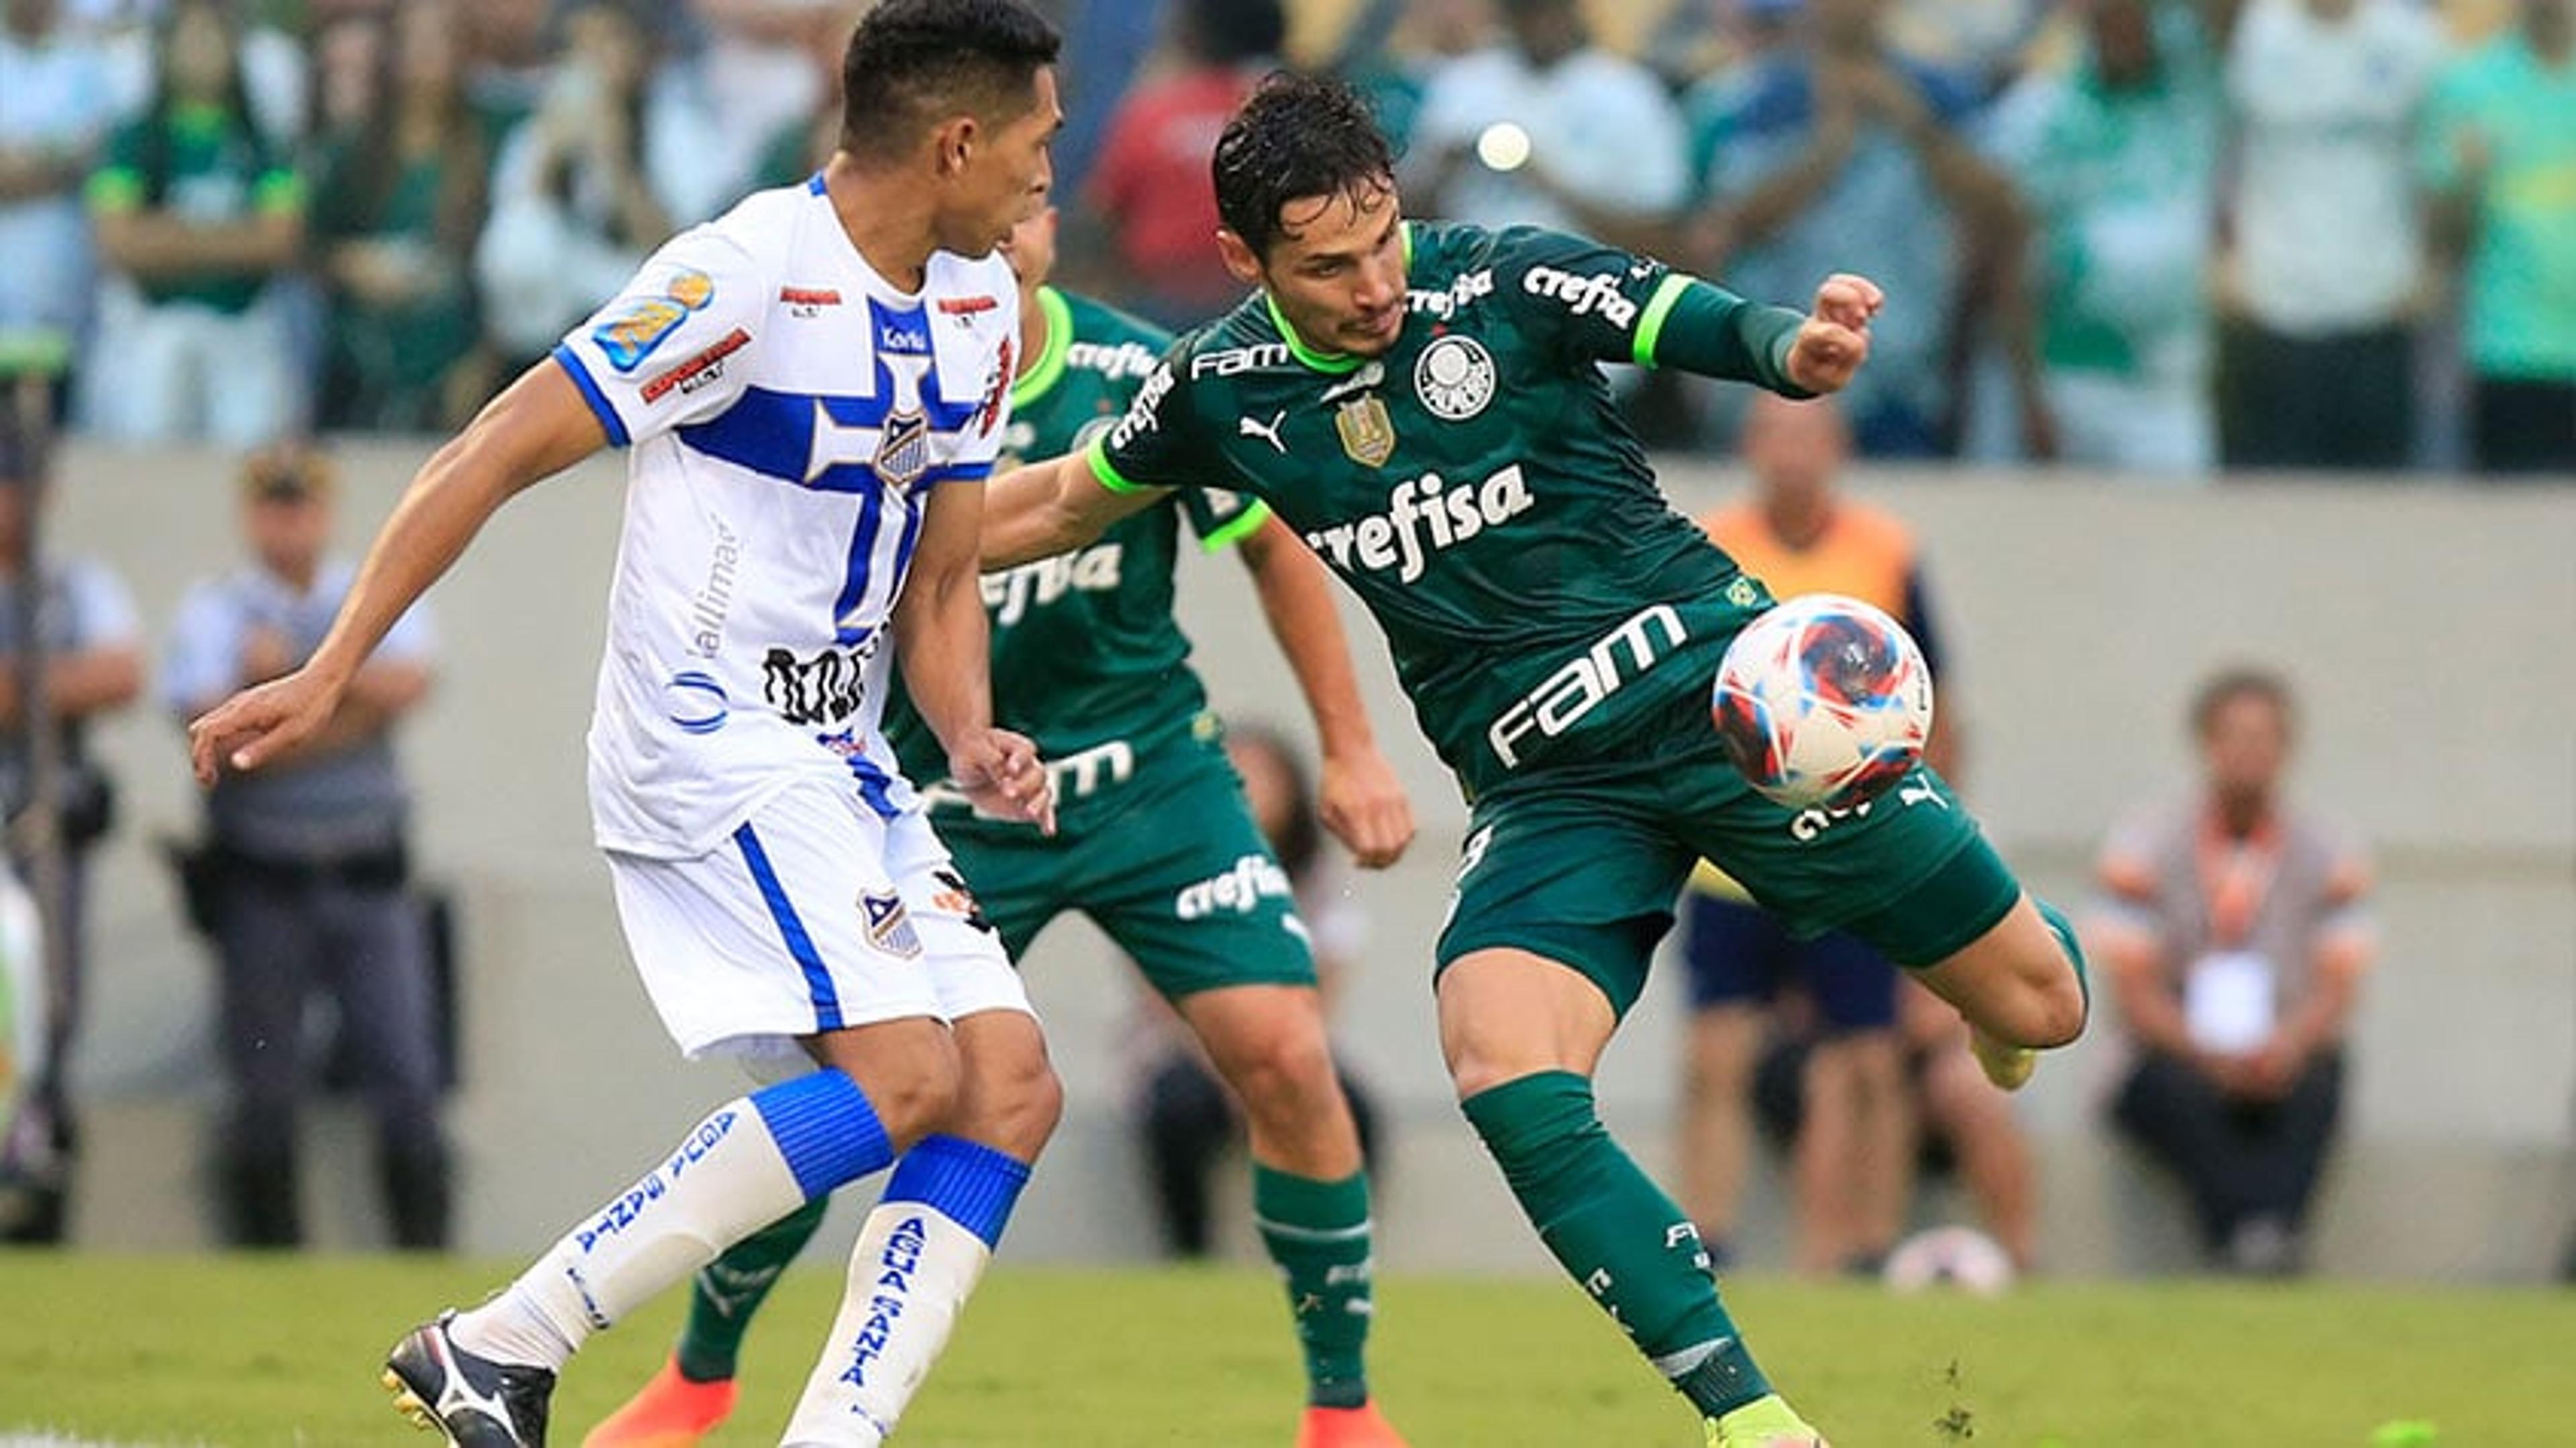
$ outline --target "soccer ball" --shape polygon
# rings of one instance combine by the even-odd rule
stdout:
[[[1990,1236],[1967,1226],[1951,1225],[1928,1229],[1905,1239],[1889,1255],[1881,1275],[1890,1290],[1909,1294],[1940,1286],[1956,1287],[1978,1296],[1997,1296],[2012,1287],[2016,1274],[2010,1254]]]
[[[1734,638],[1720,664],[1713,687],[1712,718],[1729,758],[1758,792],[1790,808],[1856,804],[1888,789],[1919,761],[1933,721],[1933,692],[1929,671],[1914,641],[1890,615],[1862,601],[1839,595],[1813,593],[1790,600],[1757,617]]]

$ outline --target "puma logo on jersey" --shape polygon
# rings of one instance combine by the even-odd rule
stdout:
[[[1448,484],[1435,472],[1396,485],[1390,494],[1388,511],[1305,534],[1307,544],[1343,572],[1397,570],[1399,582],[1412,582],[1424,573],[1428,554],[1460,544],[1536,506],[1520,466],[1511,464],[1479,483]]]
[[[1110,592],[1120,587],[1124,545],[1112,541],[981,576],[980,589],[984,605],[993,612],[995,626],[1007,627],[1025,617],[1031,607],[1051,605],[1072,592]]]
[[[1274,414],[1268,423],[1264,424],[1249,416],[1239,418],[1239,435],[1248,438],[1258,438],[1268,442],[1282,457],[1288,453],[1279,431],[1285,419],[1285,410]]]

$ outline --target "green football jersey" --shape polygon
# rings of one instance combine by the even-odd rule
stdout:
[[[1380,624],[1421,727],[1472,797],[1599,760],[1651,757],[1655,744],[1620,732],[1687,689],[1708,688],[1717,648],[1766,597],[1698,527],[1669,507],[1595,362],[1665,362],[1717,375],[1777,380],[1798,315],[1750,305],[1649,259],[1557,232],[1413,223],[1407,230],[1410,312],[1395,346],[1374,360],[1317,354],[1262,295],[1182,339],[1123,419],[1087,450],[1093,473],[1110,489],[1224,487],[1264,500],[1359,594]]]
[[[1257,528],[1269,513],[1258,501],[1219,489],[1200,489],[1122,520],[1085,548],[982,577],[982,592],[990,623],[994,722],[1030,736],[1057,774],[1060,834],[1077,835],[1156,745],[1190,731],[1206,707],[1204,687],[1186,662],[1191,646],[1173,618],[1174,574],[1184,522],[1206,550],[1220,550]],[[1168,334],[1112,308],[1043,287],[1037,297],[1048,323],[1046,347],[1013,385],[1004,463],[1075,452],[1119,419],[1169,343]],[[908,778],[926,785],[946,777],[946,753],[897,681],[883,725]],[[962,818],[941,828],[974,827]]]

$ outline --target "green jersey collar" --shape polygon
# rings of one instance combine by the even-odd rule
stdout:
[[[1010,390],[1010,403],[1014,410],[1026,408],[1046,394],[1061,378],[1072,338],[1073,326],[1069,305],[1062,293],[1050,286],[1041,285],[1036,292],[1037,304],[1045,323],[1045,342],[1030,366],[1015,379]]]
[[[1343,354],[1321,352],[1308,345],[1298,334],[1280,309],[1268,289],[1263,288],[1263,299],[1271,321],[1296,360],[1310,369],[1330,374],[1342,374],[1357,370],[1370,359]],[[1405,221],[1398,224],[1408,276],[1414,248],[1413,222]]]

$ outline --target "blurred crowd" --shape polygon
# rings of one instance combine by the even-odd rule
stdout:
[[[2576,471],[2576,5],[2552,0],[1169,0],[1157,5],[1054,4],[1069,37],[1058,191],[1073,224],[1069,281],[1171,325],[1204,320],[1239,294],[1216,260],[1206,154],[1222,119],[1259,73],[1284,61],[1342,69],[1372,91],[1397,142],[1413,214],[1573,228],[1663,255],[1758,299],[1801,303],[1829,271],[1870,274],[1891,294],[1851,415],[1863,457],[2057,462],[2178,480],[2235,468]],[[0,81],[0,364],[69,358],[65,413],[75,430],[118,442],[211,441],[239,449],[318,430],[444,431],[597,305],[665,235],[811,170],[830,149],[847,0],[6,0]],[[1738,425],[1720,389],[1637,376],[1620,383],[1649,439],[1673,449],[1729,446]]]

